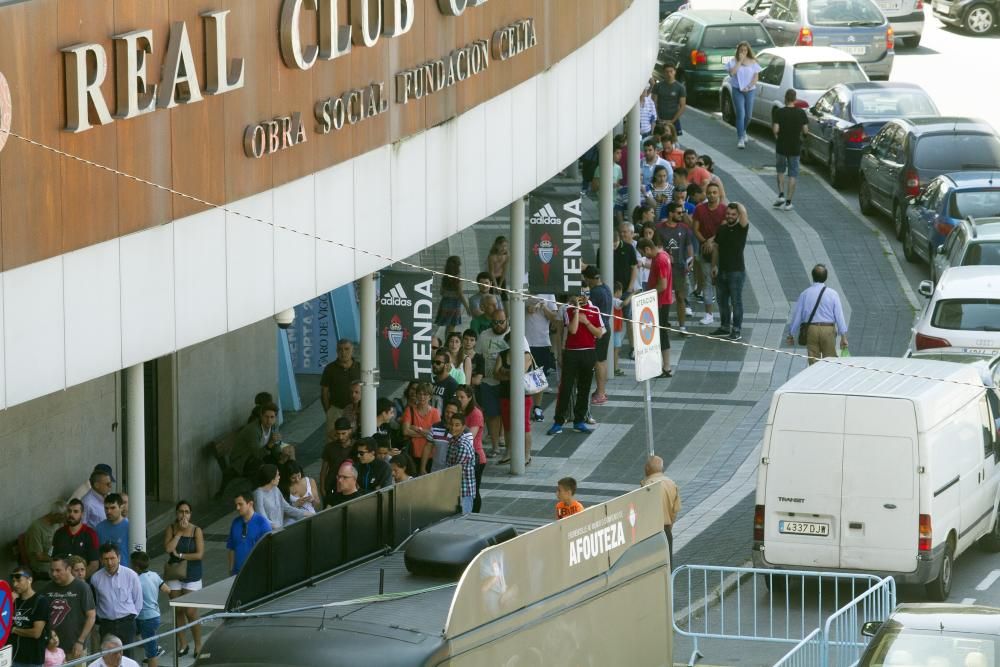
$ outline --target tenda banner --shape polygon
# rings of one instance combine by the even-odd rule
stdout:
[[[577,195],[566,195],[543,191],[532,192],[529,201],[526,259],[528,266],[529,290],[533,293],[551,293],[558,294],[577,291],[581,287],[582,231],[581,198]]]
[[[397,380],[431,379],[432,338],[434,334],[433,316],[435,304],[433,288],[433,278],[430,274],[392,270],[380,271],[380,284],[378,308],[378,365],[381,378]]]

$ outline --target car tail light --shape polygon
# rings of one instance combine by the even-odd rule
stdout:
[[[920,194],[920,184],[919,177],[916,171],[911,169],[905,173],[905,183],[906,193],[908,197],[918,197]]]
[[[696,66],[700,64],[707,64],[707,57],[704,51],[697,50],[691,50],[691,65]]]
[[[845,137],[845,141],[850,144],[862,144],[867,138],[863,127],[859,125],[855,125],[847,130]]]
[[[794,103],[794,106],[801,109],[809,109],[810,105],[806,100],[796,99]]]
[[[764,542],[764,515],[765,505],[756,505],[754,513],[753,530],[753,540],[757,542]]]
[[[918,333],[915,336],[915,345],[917,350],[921,350],[945,347],[950,347],[951,343],[947,340],[942,338],[930,336]]]
[[[811,29],[807,27],[802,27],[800,30],[796,40],[795,45],[804,46],[813,46],[813,35]]]
[[[886,35],[886,50],[894,50],[894,32],[891,26],[887,28]]]
[[[932,534],[931,517],[927,514],[919,514],[918,533],[919,537],[918,542],[918,552],[930,552],[932,547]]]

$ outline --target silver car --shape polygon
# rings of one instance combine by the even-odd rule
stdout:
[[[887,80],[891,73],[894,56],[894,30],[880,8],[871,0],[747,0],[740,9],[756,17],[771,36],[777,46],[831,46],[853,55],[872,80]]]

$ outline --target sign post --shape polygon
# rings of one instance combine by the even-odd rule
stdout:
[[[657,290],[650,290],[632,296],[632,338],[634,346],[636,380],[644,383],[648,451],[651,457],[654,453],[654,445],[650,380],[662,374],[662,357],[660,349]]]
[[[4,580],[0,580],[0,646],[5,644],[12,630],[14,622],[14,599],[13,592],[8,583]]]

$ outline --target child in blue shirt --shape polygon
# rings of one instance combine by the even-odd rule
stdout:
[[[154,637],[157,633],[160,623],[160,611],[158,601],[159,593],[169,593],[169,588],[158,574],[149,570],[149,556],[146,552],[136,551],[131,556],[132,567],[138,573],[143,599],[143,606],[136,618],[137,631],[143,639]],[[152,667],[158,667],[158,657],[165,653],[165,649],[158,646],[157,641],[153,639],[144,645],[146,658],[145,663]]]

